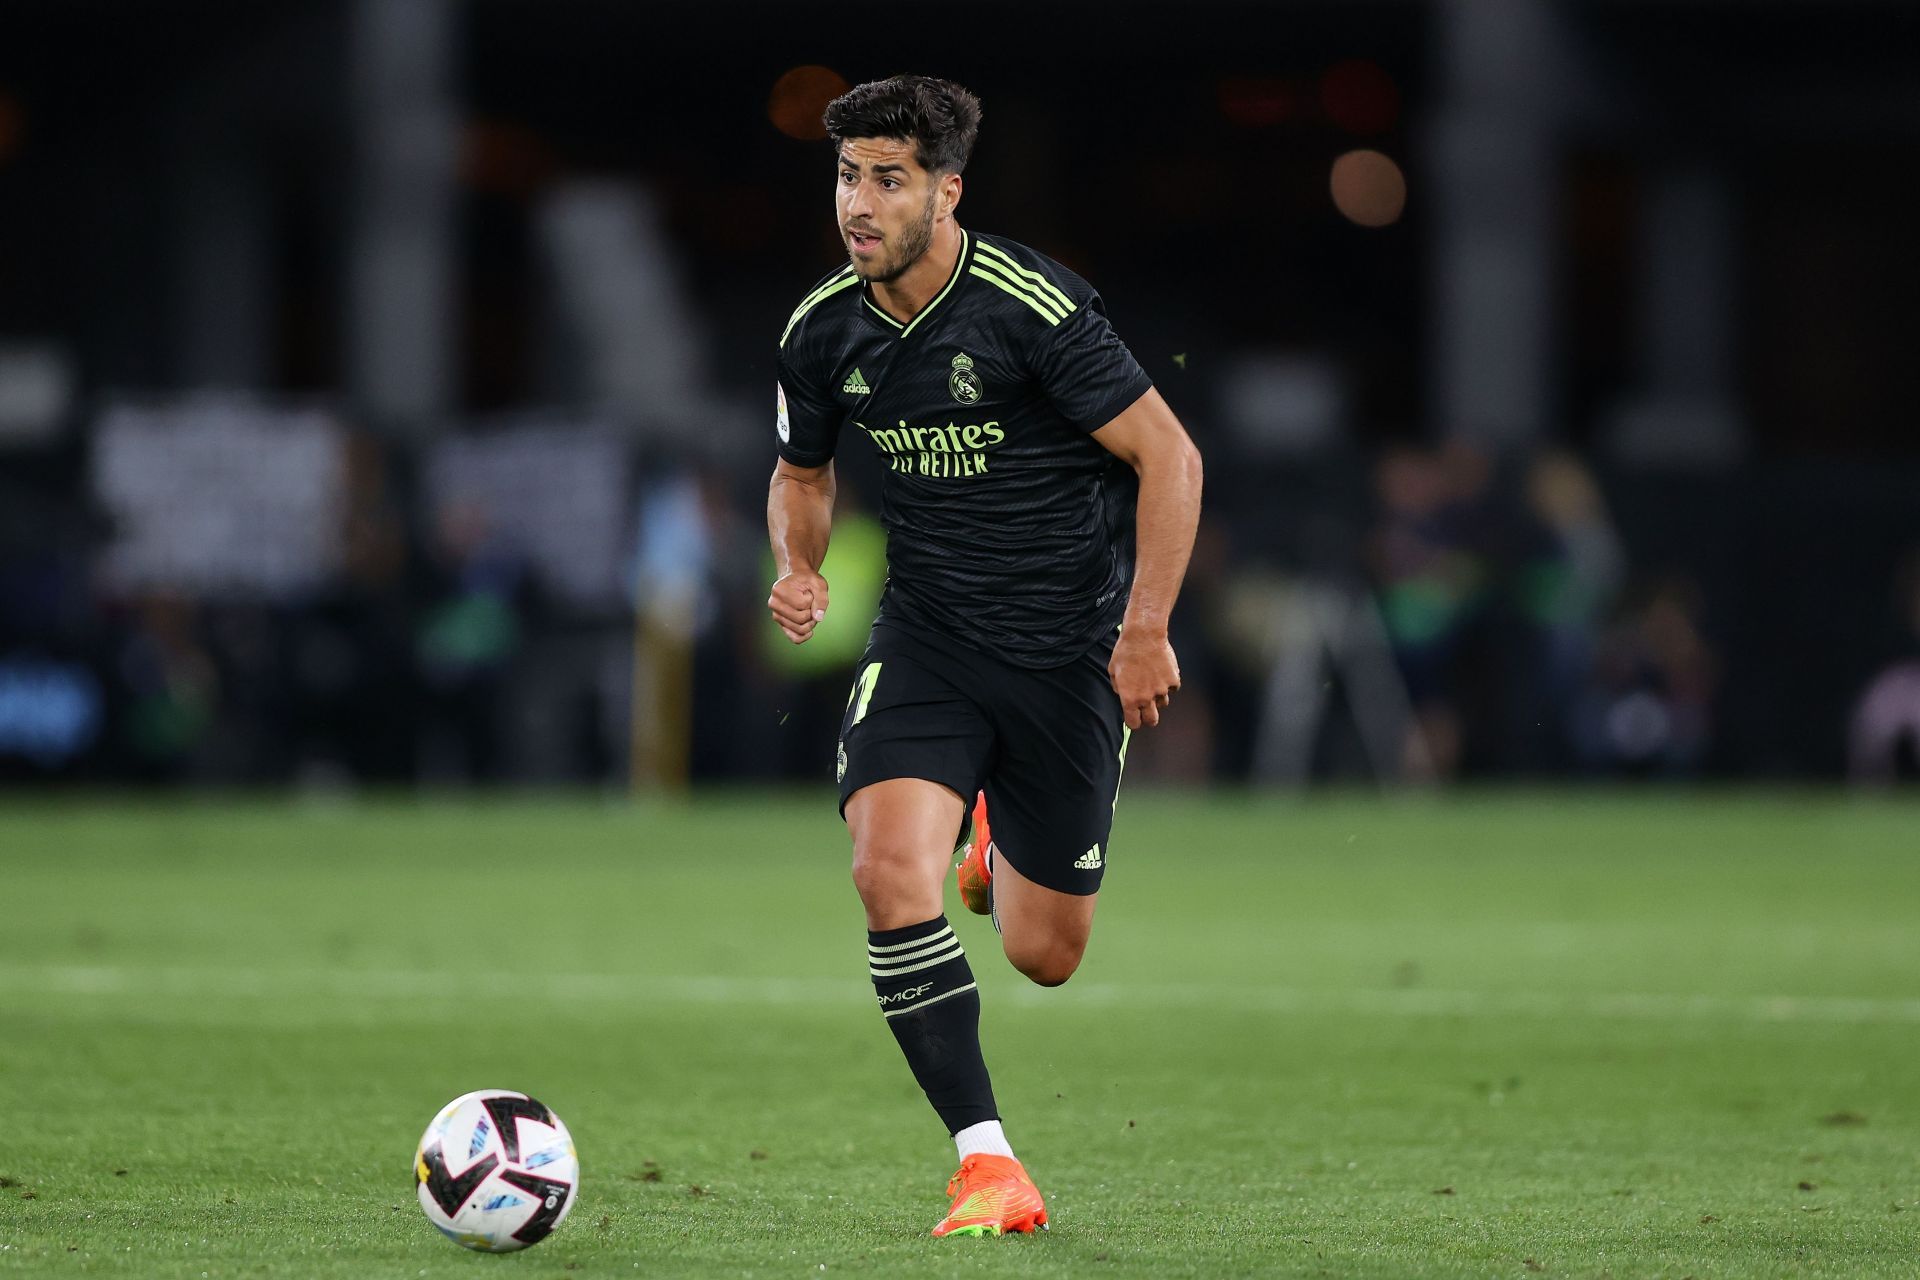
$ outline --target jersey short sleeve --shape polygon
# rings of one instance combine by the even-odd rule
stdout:
[[[783,348],[778,364],[776,431],[780,456],[796,467],[822,467],[834,457],[841,415],[837,406],[820,393],[804,372],[796,369]]]
[[[1097,292],[1058,323],[1034,357],[1034,372],[1058,413],[1085,432],[1092,432],[1108,424],[1152,386],[1151,379],[1111,327]]]

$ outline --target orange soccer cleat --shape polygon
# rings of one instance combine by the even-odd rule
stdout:
[[[998,1236],[1006,1232],[1024,1233],[1046,1228],[1048,1218],[1043,1198],[1019,1161],[1014,1157],[980,1153],[966,1157],[948,1184],[947,1193],[955,1198],[947,1215],[932,1231],[932,1236]]]
[[[967,832],[963,835],[956,875],[961,900],[970,912],[983,915],[992,913],[991,867],[987,852],[991,842],[984,792],[980,792],[972,812]]]

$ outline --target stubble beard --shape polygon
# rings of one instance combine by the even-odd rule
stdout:
[[[877,268],[864,269],[857,259],[854,260],[854,269],[857,276],[866,284],[891,283],[902,275],[929,250],[933,236],[934,214],[934,197],[930,194],[920,218],[910,224],[902,231],[897,253]]]

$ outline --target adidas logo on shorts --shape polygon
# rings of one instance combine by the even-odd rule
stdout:
[[[1074,868],[1080,870],[1098,870],[1102,868],[1103,864],[1101,849],[1097,843],[1073,863]]]

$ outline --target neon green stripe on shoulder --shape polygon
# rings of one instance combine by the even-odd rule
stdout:
[[[988,282],[1024,303],[1038,314],[1052,326],[1057,326],[1062,318],[1055,310],[1045,305],[1029,292],[1017,287],[1001,276],[983,268],[980,261],[976,259],[976,264],[968,269],[970,274]]]
[[[1007,272],[1014,280],[1028,285],[1045,299],[1053,304],[1065,314],[1073,311],[1075,307],[1070,298],[1042,274],[1020,264],[1009,254],[982,240],[979,245],[980,254]]]
[[[991,273],[1013,291],[1026,297],[1039,309],[1057,319],[1063,319],[1070,309],[1058,304],[1032,284],[1014,275],[1011,270],[989,257],[983,255],[975,260],[974,266],[980,270]]]

